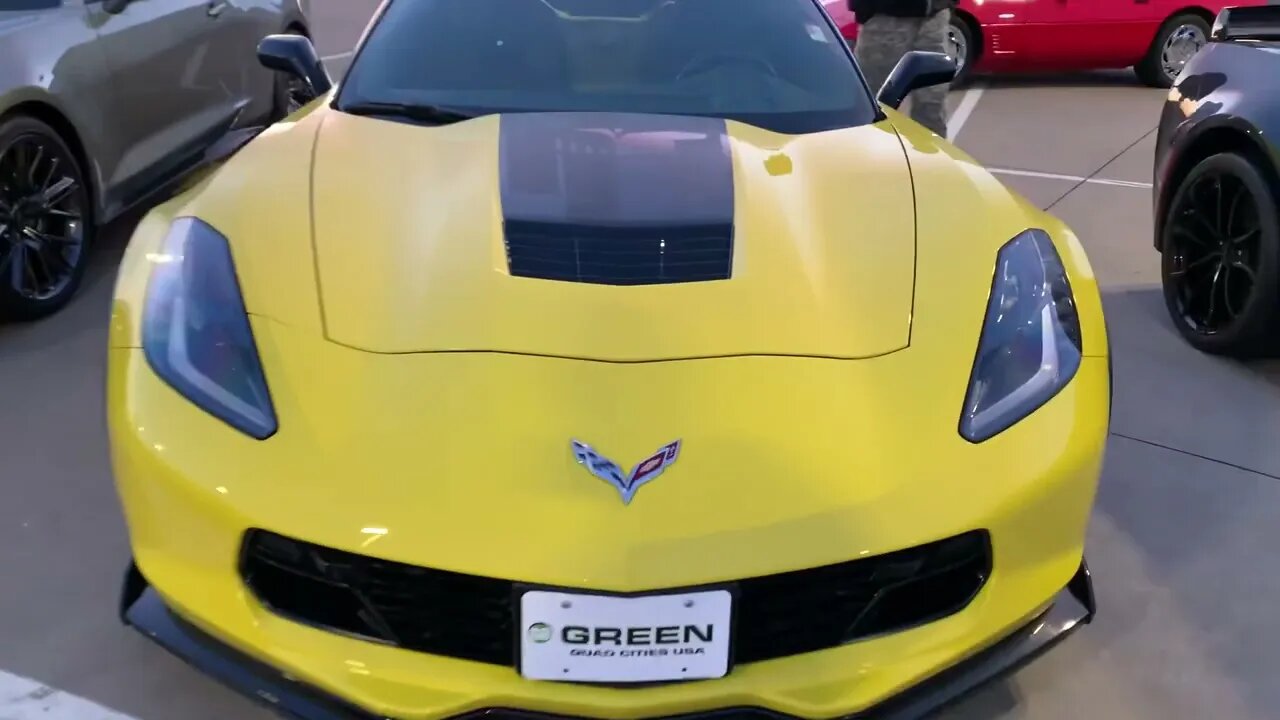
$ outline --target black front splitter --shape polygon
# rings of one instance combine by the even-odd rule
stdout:
[[[228,646],[181,619],[168,608],[132,563],[126,575],[120,608],[122,620],[188,664],[244,695],[273,709],[282,717],[294,720],[392,720],[361,710],[327,694],[291,679],[279,671]]]
[[[125,579],[120,608],[122,620],[189,664],[247,696],[275,710],[280,716],[297,720],[394,720],[361,709],[290,678],[280,671],[247,656],[212,637],[178,617],[165,604],[132,564]],[[915,720],[923,718],[993,680],[1014,671],[1043,653],[1082,625],[1091,622],[1097,609],[1087,563],[1082,563],[1076,574],[1041,615],[985,650],[870,709],[838,720]],[[802,720],[796,717],[758,708],[728,708],[649,720]],[[461,715],[453,720],[590,720],[496,707]]]

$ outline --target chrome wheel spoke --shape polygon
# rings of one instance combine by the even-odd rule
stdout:
[[[1229,319],[1233,319],[1239,315],[1238,311],[1232,306],[1231,277],[1232,274],[1229,267],[1223,267],[1221,271],[1222,283],[1222,291],[1224,307]]]
[[[60,158],[54,157],[50,163],[50,167],[43,181],[40,186],[43,189],[47,189],[53,181],[59,169],[60,163]]]
[[[1219,267],[1215,273],[1209,289],[1209,301],[1206,322],[1211,323],[1216,314],[1218,296],[1223,276],[1223,268]]]
[[[79,221],[82,216],[78,213],[55,208],[51,208],[45,212],[45,216],[59,218],[74,221]]]
[[[36,177],[39,166],[43,159],[45,153],[45,149],[43,145],[38,145],[27,169],[27,182],[28,186],[33,188],[37,187]]]
[[[35,228],[28,227],[22,229],[22,234],[39,245],[50,244],[64,244],[74,242],[74,239],[63,236],[57,236],[36,230]]]
[[[69,177],[63,177],[62,179],[42,191],[41,195],[41,199],[46,208],[55,206],[63,202],[70,197],[76,188],[76,184],[75,180]]]

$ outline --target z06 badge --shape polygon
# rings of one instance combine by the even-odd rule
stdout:
[[[630,473],[626,473],[620,466],[597,452],[591,446],[573,439],[571,445],[575,459],[597,477],[607,482],[618,490],[625,505],[629,504],[640,486],[656,478],[677,459],[681,446],[680,439],[663,447],[653,455],[639,463]]]

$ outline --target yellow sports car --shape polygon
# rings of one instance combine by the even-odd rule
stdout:
[[[1094,601],[1083,549],[1110,420],[1109,352],[1098,287],[1079,240],[1061,223],[1009,191],[963,153],[894,110],[912,90],[949,81],[956,68],[945,55],[909,54],[875,97],[818,0],[388,0],[368,29],[347,75],[334,87],[303,37],[268,37],[259,57],[310,87],[311,103],[253,137],[229,137],[215,161],[138,226],[118,276],[110,340],[109,413],[113,465],[133,549],[121,599],[122,619],[182,658],[291,717],[310,719],[777,718],[916,717],[1026,659],[1093,617]]]

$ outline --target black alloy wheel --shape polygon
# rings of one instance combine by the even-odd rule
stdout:
[[[0,316],[20,320],[33,320],[47,316],[62,308],[73,296],[82,281],[94,228],[90,196],[82,169],[73,152],[52,128],[32,118],[16,117],[0,123]]]
[[[1167,308],[1181,334],[1191,345],[1207,353],[1244,357],[1271,356],[1280,346],[1280,220],[1276,199],[1277,187],[1248,159],[1232,152],[1210,156],[1194,167],[1178,187],[1165,216],[1162,243],[1162,282]]]

